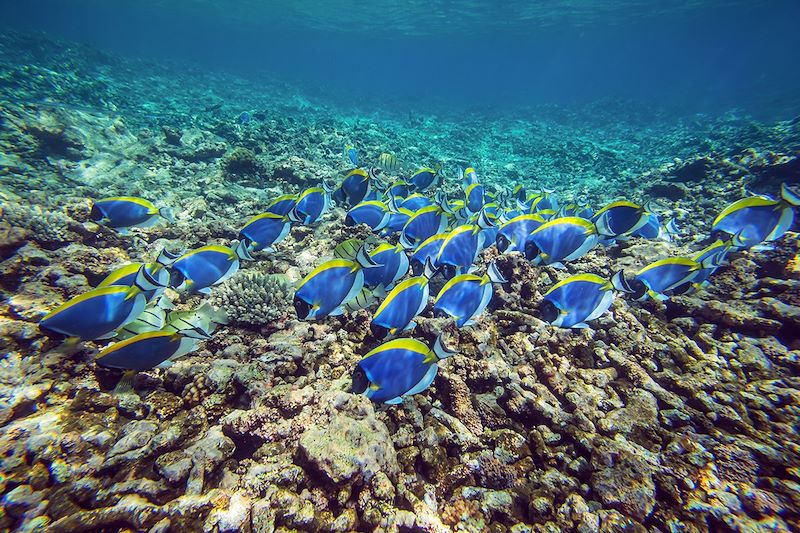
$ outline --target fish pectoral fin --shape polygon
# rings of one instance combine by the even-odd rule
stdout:
[[[198,292],[205,295],[210,295],[212,291],[211,288],[207,287],[199,289],[196,291]]]
[[[565,265],[563,263],[559,262],[556,262],[549,265],[550,266],[557,269],[562,270],[566,269]]]

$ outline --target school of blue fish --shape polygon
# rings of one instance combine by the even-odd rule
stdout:
[[[169,365],[176,358],[193,351],[227,320],[224,312],[205,303],[195,310],[177,312],[163,293],[168,286],[176,291],[206,294],[238,272],[241,261],[253,261],[258,254],[271,253],[295,225],[317,225],[334,203],[346,209],[344,225],[368,227],[375,237],[366,240],[350,239],[336,245],[331,258],[311,271],[296,286],[292,303],[298,318],[309,321],[374,307],[369,329],[374,338],[385,342],[366,354],[353,371],[351,391],[379,403],[395,404],[430,387],[437,373],[439,362],[454,354],[439,334],[432,347],[405,335],[414,332],[416,318],[430,306],[435,317],[445,317],[461,328],[475,324],[492,300],[497,285],[509,288],[509,283],[493,261],[479,274],[476,263],[482,251],[494,245],[501,254],[518,253],[534,264],[562,269],[594,248],[632,237],[669,240],[679,232],[673,221],[663,222],[650,206],[620,199],[593,211],[589,206],[561,202],[553,190],[527,191],[523,185],[493,192],[481,183],[474,167],[456,169],[463,194],[451,199],[440,190],[445,178],[440,165],[419,168],[403,177],[397,157],[385,151],[371,168],[360,168],[357,148],[346,144],[343,156],[351,168],[340,181],[277,197],[244,223],[231,247],[213,244],[177,253],[162,249],[152,263],[131,263],[111,272],[96,288],[75,297],[43,316],[39,326],[44,333],[72,341],[116,339],[97,354],[97,365],[132,373]],[[783,184],[779,199],[753,194],[724,208],[710,226],[709,245],[689,256],[661,258],[635,273],[610,272],[607,277],[582,272],[561,280],[546,291],[539,305],[540,318],[556,328],[584,328],[609,310],[616,295],[625,294],[633,300],[664,299],[703,288],[732,251],[763,249],[790,231],[800,196]],[[163,220],[174,223],[172,210],[135,197],[113,197],[94,201],[89,218],[124,235],[130,228],[147,228]],[[434,297],[431,293],[431,282],[440,275],[445,283]]]

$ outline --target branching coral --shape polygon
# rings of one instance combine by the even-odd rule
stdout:
[[[257,272],[240,272],[221,287],[215,290],[212,303],[217,307],[224,309],[232,323],[243,325],[266,325],[288,316],[290,308],[292,288],[290,283],[282,275],[268,274]]]

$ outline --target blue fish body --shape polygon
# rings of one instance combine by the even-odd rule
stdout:
[[[462,178],[462,183],[464,188],[468,189],[471,185],[479,183],[478,182],[477,174],[474,167],[468,167],[463,171]]]
[[[198,344],[198,340],[184,336],[176,332],[168,331],[155,331],[140,334],[116,343],[100,352],[95,361],[101,367],[126,370],[145,371],[153,368],[172,358],[178,357],[196,349]]]
[[[477,183],[473,183],[465,190],[465,204],[467,209],[472,213],[478,213],[486,202],[485,197],[485,189],[483,185]]]
[[[410,260],[410,266],[414,276],[419,276],[423,274],[426,262],[429,262],[433,268],[438,268],[437,258],[444,242],[450,233],[438,233],[425,240],[414,251]]]
[[[524,247],[529,235],[546,222],[541,216],[534,214],[523,214],[515,217],[502,224],[498,229],[495,241],[500,252],[504,253],[517,251],[524,252]]]
[[[424,196],[417,193],[415,193],[408,196],[401,202],[399,207],[415,212],[425,207],[432,206],[433,202],[428,198]]]
[[[46,315],[40,322],[40,328],[46,332],[53,332],[64,336],[87,340],[106,338],[112,335],[115,330],[134,320],[144,310],[146,303],[145,295],[136,287],[109,285],[91,290],[68,301]]]
[[[402,180],[397,180],[390,186],[387,192],[392,196],[399,198],[405,198],[409,195],[410,191],[408,183]]]
[[[200,292],[207,292],[211,286],[221,283],[233,275],[239,268],[239,258],[235,251],[227,247],[215,245],[209,245],[191,251],[181,256],[172,265],[173,273],[178,272],[178,276],[173,275],[170,285],[174,288],[180,290],[194,290]]]
[[[366,171],[362,169],[354,169],[347,174],[338,190],[341,191],[340,198],[351,205],[355,205],[365,200],[365,199],[371,191],[370,178]]]
[[[282,195],[270,202],[265,211],[268,212],[283,216],[287,216],[295,205],[297,199],[297,195],[288,194],[286,195]]]
[[[251,122],[252,118],[250,113],[245,111],[240,114],[239,119],[239,123],[243,125],[249,124]]]
[[[404,330],[413,328],[413,318],[421,313],[427,305],[429,293],[429,280],[423,276],[417,276],[404,281],[395,286],[378,308],[373,317],[370,328],[374,336],[382,338],[388,335],[394,335]]]
[[[792,226],[794,222],[794,205],[784,200],[771,200],[757,195],[739,200],[728,206],[717,216],[712,225],[712,232],[723,232],[736,237],[735,244],[736,248],[749,248],[765,242],[773,241],[784,235]]]
[[[657,239],[661,234],[661,225],[658,217],[654,212],[647,217],[646,223],[630,234],[633,236],[638,236],[647,239]]]
[[[316,224],[327,211],[330,205],[330,196],[322,187],[314,187],[305,190],[299,195],[293,208],[289,216],[294,220],[305,225]]]
[[[623,201],[616,201],[604,207],[594,214],[592,220],[595,224],[599,233],[604,236],[611,237],[619,237],[633,233],[647,223],[650,215],[645,208],[631,202]]]
[[[354,147],[350,145],[346,145],[344,148],[344,152],[346,157],[353,166],[358,166],[358,152]]]
[[[682,257],[674,257],[654,262],[640,270],[636,275],[634,280],[642,283],[645,288],[637,290],[634,298],[640,301],[649,297],[659,299],[666,299],[665,293],[688,283],[694,283],[697,276],[703,271],[703,265],[690,258]]]
[[[404,240],[414,244],[423,242],[432,236],[443,231],[447,226],[447,218],[444,212],[437,206],[429,206],[416,211],[409,219],[402,231]]]
[[[408,396],[422,392],[430,386],[438,371],[438,361],[452,354],[442,351],[438,338],[436,348],[432,351],[422,342],[412,339],[395,339],[381,345],[368,353],[358,364],[353,375],[352,392],[366,395],[372,402],[394,404],[401,403],[404,396]]]
[[[377,201],[364,201],[351,208],[347,213],[345,219],[345,225],[352,226],[359,224],[367,224],[374,232],[382,229],[389,223],[390,213],[387,207],[383,202]]]
[[[383,229],[381,233],[383,235],[391,235],[400,232],[413,214],[410,210],[403,208],[399,208],[397,212],[390,213],[389,219],[387,224]]]
[[[392,245],[384,243],[376,248],[369,254],[378,267],[366,269],[364,273],[364,285],[371,288],[380,286],[381,285],[387,289],[406,274],[409,269],[409,260],[402,247],[398,245]]]
[[[602,278],[592,274],[579,274],[570,277],[554,285],[545,295],[541,306],[543,319],[552,325],[565,328],[578,328],[587,327],[586,322],[597,318],[608,310],[613,300],[613,292],[611,284]]]
[[[575,217],[563,217],[548,221],[530,234],[525,244],[526,257],[538,264],[552,264],[556,266],[562,266],[560,261],[570,261],[575,260],[583,256],[597,243],[598,237],[596,228],[591,222]]]
[[[549,210],[558,211],[559,207],[559,203],[557,199],[553,194],[548,192],[545,192],[540,195],[540,199],[536,202],[535,209],[540,211],[545,210]]]
[[[454,319],[457,326],[461,327],[472,325],[474,321],[484,310],[492,298],[494,290],[487,276],[478,276],[470,274],[463,274],[452,278],[440,291],[435,300],[433,308],[435,316],[445,315]]]
[[[431,185],[432,185],[438,174],[437,170],[428,167],[417,170],[408,181],[408,182],[415,191],[421,192],[427,189]]]
[[[143,228],[152,226],[157,222],[159,215],[172,222],[173,220],[170,209],[158,209],[149,201],[134,197],[111,197],[97,200],[93,204],[90,215],[91,219],[108,227],[120,230],[125,230],[132,227],[138,227]]]
[[[364,274],[359,264],[353,261],[341,259],[335,259],[320,265],[301,281],[294,296],[294,305],[299,318],[311,320],[340,314],[344,312],[342,306],[357,296],[363,287],[364,281]]]
[[[250,251],[271,250],[271,247],[285,238],[290,229],[290,222],[288,217],[266,212],[256,216],[250,219],[240,231],[239,238],[245,242]]]
[[[479,251],[482,249],[482,245],[485,237],[478,226],[472,225],[462,225],[452,230],[442,245],[440,252],[437,258],[437,264],[445,268],[445,276],[449,278],[456,274],[466,272],[475,260]]]
[[[523,185],[519,184],[514,187],[512,191],[512,198],[515,200],[524,202],[527,197],[527,193]]]

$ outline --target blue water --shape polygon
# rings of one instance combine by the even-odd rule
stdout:
[[[612,99],[623,99],[678,113],[719,112],[734,108],[765,119],[790,118],[800,113],[800,82],[795,51],[800,48],[800,33],[795,29],[800,16],[800,1],[724,2],[627,1],[623,2],[449,2],[370,2],[368,6],[353,1],[305,2],[155,2],[30,0],[26,2],[0,1],[3,26],[25,30],[38,30],[122,55],[194,62],[200,68],[254,77],[264,76],[291,83],[305,93],[346,105],[402,111],[408,106],[423,111],[449,109],[464,113],[499,109],[508,112],[527,105],[588,103]]]

